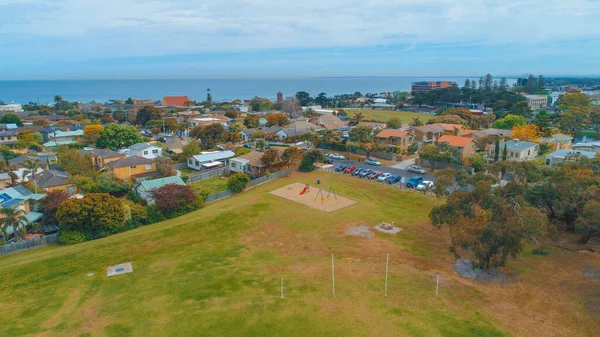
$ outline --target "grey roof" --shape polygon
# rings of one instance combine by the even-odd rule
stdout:
[[[137,156],[131,156],[133,157],[129,157],[111,162],[106,165],[112,168],[125,167],[136,165],[150,164],[154,161],[143,157]]]
[[[121,153],[107,149],[92,149],[90,150],[81,150],[79,153],[83,155],[89,155],[93,157],[108,158],[122,157],[123,155]]]
[[[22,155],[9,160],[8,159],[9,164],[10,164],[18,168],[21,167],[21,163],[26,162],[24,161],[30,160],[34,161],[37,160],[41,163],[45,162],[39,158],[40,157],[26,155]]]
[[[565,157],[579,154],[579,155],[587,157],[591,159],[595,158],[596,154],[595,152],[585,151],[581,151],[566,149],[561,149],[563,150],[558,150],[551,153],[546,156],[547,157],[565,158]]]
[[[154,145],[146,143],[139,143],[132,145],[128,148],[131,150],[135,151],[139,151],[144,150],[151,147],[156,147],[156,145]]]
[[[291,136],[298,136],[303,134],[315,132],[312,129],[308,128],[295,128],[291,127],[293,128],[285,128],[280,131],[283,131],[286,135]]]
[[[12,131],[12,130],[10,131],[4,131],[0,132],[0,136],[5,136],[3,137],[10,136],[15,136],[17,135],[17,131]]]
[[[503,137],[510,137],[512,133],[512,130],[490,128],[488,129],[480,130],[475,132],[472,134],[474,138],[479,138],[492,135],[495,135]]]
[[[68,184],[68,178],[71,176],[66,172],[46,170],[36,175],[36,180],[38,185],[43,188],[65,185]]]
[[[235,155],[235,153],[231,151],[227,150],[225,151],[221,151],[196,155],[192,157],[202,163],[207,162],[209,162],[217,160],[222,160],[236,156]]]
[[[261,131],[265,133],[265,134],[274,133],[275,133],[282,129],[281,127],[277,126],[270,126],[272,127],[264,128],[257,128],[247,129],[240,132],[242,132],[246,134],[247,136],[251,136],[255,133],[259,131]]]
[[[499,144],[502,149],[506,143],[506,145],[507,149],[516,150],[520,151],[533,147],[537,146],[537,144],[525,141],[511,140]]]
[[[577,143],[572,145],[572,147],[589,147],[591,148],[600,147],[600,141],[596,141],[594,142],[583,142]]]
[[[33,193],[25,187],[21,185],[16,185],[18,186],[13,186],[12,188],[21,194],[21,195],[26,197],[27,196],[33,195]]]
[[[556,134],[551,137],[545,137],[539,138],[539,141],[544,142],[556,142],[565,143],[573,141],[571,136],[569,136],[561,134]]]

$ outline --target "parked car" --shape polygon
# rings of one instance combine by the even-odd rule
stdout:
[[[367,158],[365,161],[365,164],[377,166],[381,166],[381,162],[380,162],[376,160],[371,158]]]
[[[419,176],[415,176],[415,177],[410,178],[406,184],[407,187],[410,188],[414,188],[416,187],[423,182],[423,178]]]
[[[402,178],[401,176],[396,176],[392,175],[387,178],[386,178],[385,182],[389,184],[396,184],[401,182]]]
[[[382,174],[384,173],[379,171],[375,171],[371,173],[370,173],[367,177],[372,180],[374,180],[378,178],[381,174]]]
[[[343,172],[348,174],[353,172],[353,171],[357,169],[357,166],[350,166],[346,168],[345,168]]]
[[[333,164],[333,161],[331,159],[327,159],[323,162],[326,164]]]
[[[361,168],[359,168],[353,172],[352,173],[353,176],[357,176],[366,170],[367,169]]]
[[[422,181],[422,183],[418,185],[417,185],[416,189],[419,190],[423,191],[424,190],[430,190],[434,188],[434,183],[431,181]]]
[[[244,144],[243,147],[248,149],[252,149],[252,146],[249,144]]]
[[[415,166],[417,165],[408,167],[407,171],[413,173],[421,174],[425,174],[427,172],[424,169],[419,166]]]
[[[391,173],[382,173],[377,179],[378,182],[384,182],[388,177],[392,176]]]
[[[364,169],[363,172],[361,172],[358,176],[361,178],[366,178],[369,174],[373,172],[373,170],[369,169]]]
[[[337,153],[334,153],[329,155],[329,158],[340,160],[344,160],[345,158],[344,156]]]
[[[335,166],[335,170],[336,172],[340,172],[342,171],[349,167],[349,165],[342,164]]]
[[[325,157],[329,157],[329,156],[328,152],[324,151],[321,152],[323,153]]]

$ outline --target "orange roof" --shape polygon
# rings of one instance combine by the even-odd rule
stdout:
[[[440,123],[436,123],[445,129],[446,130],[454,130],[456,128],[465,128],[465,126],[460,124],[452,124]]]
[[[445,135],[437,139],[438,144],[439,143],[448,143],[450,146],[463,148],[467,146],[471,141],[475,142],[475,141],[468,137],[467,137]]]
[[[473,133],[477,131],[478,130],[464,130],[462,133],[463,136],[467,136],[472,134]]]
[[[379,138],[387,138],[394,137],[399,138],[404,136],[409,132],[405,130],[390,129],[386,129],[379,132],[376,137]]]
[[[163,98],[162,105],[165,106],[174,106],[181,107],[185,106],[185,102],[189,100],[188,96],[164,96]]]

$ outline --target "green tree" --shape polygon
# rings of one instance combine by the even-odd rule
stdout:
[[[100,193],[104,193],[117,194],[127,192],[131,188],[130,184],[122,180],[117,178],[112,172],[103,172],[95,178],[96,192]]]
[[[23,237],[20,230],[20,226],[26,226],[30,224],[29,220],[27,218],[20,209],[17,209],[17,207],[4,207],[0,209],[0,213],[2,216],[0,219],[1,226],[4,228],[12,227],[14,237],[16,241],[21,241]],[[2,231],[4,236],[5,242],[8,238],[5,233],[7,232],[5,228]]]
[[[532,111],[528,106],[526,101],[522,101],[515,104],[514,104],[512,108],[509,110],[509,114],[511,114],[517,116],[521,116],[527,118],[531,117],[532,113]]]
[[[519,126],[526,125],[527,121],[523,116],[519,116],[510,114],[504,117],[505,118],[500,119],[493,123],[493,128],[512,130],[515,126]]]
[[[564,111],[570,108],[577,107],[589,107],[591,103],[591,100],[589,96],[583,93],[576,92],[574,93],[569,93],[562,96],[559,101],[559,110]]]
[[[239,193],[242,192],[250,181],[250,179],[246,174],[240,173],[236,173],[229,177],[227,183],[229,191],[230,190],[235,193]]]
[[[311,99],[310,94],[304,91],[301,91],[296,93],[295,97],[301,105],[302,106],[308,106],[311,101]]]
[[[289,147],[284,150],[284,151],[282,155],[282,160],[288,167],[288,169],[293,166],[294,166],[299,163],[302,159],[304,154],[304,151],[299,148],[295,147]]]
[[[37,195],[38,191],[36,176],[37,177],[38,170],[42,168],[42,165],[39,159],[35,159],[35,160],[28,159],[21,163],[21,164],[25,169],[26,170],[22,173],[24,177],[30,174],[31,174],[31,179],[34,183],[35,192]]]
[[[577,220],[575,231],[581,235],[580,242],[586,244],[592,237],[596,237],[600,236],[600,202],[595,200],[588,200],[584,206],[582,214]]]
[[[192,129],[190,133],[191,137],[200,141],[204,149],[209,149],[220,143],[225,143],[228,139],[228,134],[226,129],[220,124],[213,124],[205,126],[198,126]]]
[[[143,142],[143,138],[135,128],[127,125],[110,124],[101,131],[97,140],[96,141],[96,145],[100,148],[107,148],[115,151],[121,148],[128,147],[137,143]]]
[[[350,126],[356,126],[361,122],[364,120],[364,115],[361,113],[363,112],[355,112],[348,124]]]
[[[563,132],[571,135],[575,138],[579,132],[584,129],[587,128],[590,115],[590,111],[588,107],[570,106],[568,110],[560,114],[558,125],[559,129]]]
[[[288,117],[281,113],[277,113],[273,114],[270,114],[266,117],[267,121],[267,125],[268,127],[273,126],[279,126],[281,127],[289,124],[290,122],[288,118]]]
[[[494,162],[498,162],[500,158],[500,140],[498,139],[496,139],[495,145]]]
[[[483,169],[485,166],[485,161],[482,155],[478,154],[476,154],[470,157],[471,166],[475,169],[474,170],[477,172],[483,170]]]
[[[423,126],[423,122],[421,121],[419,117],[416,117],[412,119],[412,126],[416,127],[421,126]]]
[[[368,126],[358,126],[349,130],[349,140],[347,143],[347,148],[357,148],[363,150],[368,158],[373,151],[377,151],[385,149],[385,145],[380,141],[374,137],[374,133],[372,128]]]
[[[108,194],[100,193],[91,193],[86,195],[81,199],[70,199],[65,201],[61,204],[56,212],[56,217],[62,228],[79,232],[85,235],[87,239],[92,239],[102,237],[122,231],[123,229],[125,215],[123,206],[120,200]]]
[[[428,161],[430,166],[433,172],[435,170],[435,166],[439,163],[446,162],[451,162],[452,158],[451,154],[447,151],[445,151],[441,145],[428,144],[422,149],[420,154],[420,158]]]
[[[252,152],[252,150],[244,147],[239,147],[241,148],[236,149],[235,153],[235,157],[238,157],[248,153]]]
[[[195,155],[200,154],[201,150],[200,145],[197,141],[191,141],[190,143],[184,146],[183,145],[181,156],[180,154],[179,161],[180,163],[184,163],[186,162],[188,158],[190,158]]]
[[[136,123],[140,126],[145,126],[148,121],[153,120],[158,120],[162,118],[161,110],[157,108],[150,106],[144,106],[144,107],[138,110],[136,114]]]
[[[237,122],[230,125],[229,126],[229,131],[232,132],[238,133],[242,131],[247,129],[245,125],[241,123]]]
[[[0,123],[11,124],[16,124],[20,127],[21,126],[23,126],[23,124],[19,115],[11,113],[7,113],[0,118]]]
[[[299,167],[299,171],[304,172],[311,172],[315,169],[314,162],[323,162],[327,159],[321,150],[315,149],[311,149],[305,153],[303,158],[300,163]]]
[[[399,129],[402,125],[402,121],[398,118],[396,117],[392,117],[386,122],[388,130],[389,129]]]
[[[537,126],[543,137],[548,137],[552,136],[552,130],[550,122],[550,118],[548,114],[545,110],[541,110],[535,117],[534,124],[537,125]]]
[[[244,118],[244,122],[243,122],[246,127],[250,129],[253,128],[257,128],[259,125],[259,117],[255,115],[248,115],[248,116]]]

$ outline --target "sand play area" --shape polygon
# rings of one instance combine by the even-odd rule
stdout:
[[[294,183],[270,192],[271,194],[296,202],[327,212],[333,212],[345,207],[353,205],[357,202],[356,201],[343,197],[329,190],[329,187],[323,188],[319,194],[320,188],[312,185],[304,192],[306,185],[302,183]]]

